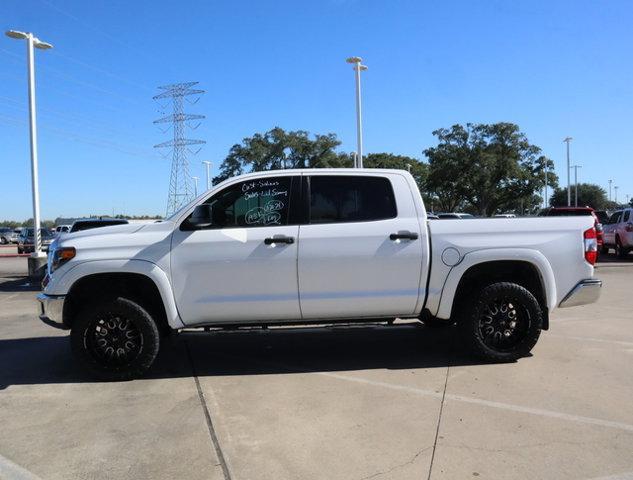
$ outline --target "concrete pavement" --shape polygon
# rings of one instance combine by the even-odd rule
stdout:
[[[19,264],[2,259],[0,267],[0,373],[0,476],[9,468],[44,479],[78,478],[345,479],[481,478],[500,479],[564,479],[631,478],[633,473],[633,336],[630,293],[633,282],[633,262],[606,264],[596,271],[605,283],[599,304],[557,311],[530,357],[509,365],[480,364],[463,354],[455,342],[453,329],[438,331],[409,325],[295,329],[209,334],[187,333],[164,344],[156,364],[146,379],[119,383],[93,383],[72,364],[66,333],[42,325],[35,317],[34,288],[24,283]]]

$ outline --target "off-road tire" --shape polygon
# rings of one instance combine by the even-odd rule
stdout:
[[[72,351],[79,364],[95,378],[107,381],[122,381],[140,377],[150,368],[159,350],[160,335],[156,324],[148,312],[138,303],[122,297],[114,297],[95,304],[85,306],[73,320],[70,339]]]
[[[501,282],[486,286],[466,299],[460,310],[458,324],[462,340],[466,347],[476,356],[487,361],[498,362],[511,362],[527,355],[537,342],[542,328],[543,320],[542,310],[537,300],[531,292],[518,284],[507,282]],[[495,341],[516,343],[507,345],[492,345]],[[501,320],[496,315],[490,315],[492,306],[497,310]],[[496,325],[493,335],[485,332]],[[507,313],[502,313],[504,301]],[[509,327],[514,318],[515,327]],[[500,337],[495,336],[502,329]],[[504,335],[509,331],[513,332],[508,336]],[[509,319],[513,311],[514,317]],[[507,326],[497,326],[502,323]]]

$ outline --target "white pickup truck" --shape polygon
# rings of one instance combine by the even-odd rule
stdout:
[[[64,235],[53,245],[39,303],[39,317],[49,325],[71,330],[70,341],[78,362],[102,379],[126,379],[140,376],[153,364],[163,335],[189,328],[251,326],[416,319],[429,326],[456,324],[467,346],[477,355],[491,361],[510,361],[526,355],[535,345],[542,329],[547,331],[550,313],[556,308],[596,302],[602,283],[593,277],[597,246],[593,217],[445,220],[427,221],[424,203],[412,175],[400,170],[357,169],[275,170],[244,175],[221,183],[164,221],[152,224],[115,226]]]

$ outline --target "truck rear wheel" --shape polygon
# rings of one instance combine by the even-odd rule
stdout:
[[[139,377],[150,368],[159,350],[159,332],[155,322],[145,309],[138,304],[126,298],[118,297],[94,305],[90,305],[83,309],[74,320],[71,332],[71,345],[72,351],[79,363],[94,376],[102,380],[115,381],[127,380]]]
[[[616,243],[615,252],[617,257],[622,259],[627,257],[628,253],[628,249],[624,247],[623,246],[621,242],[619,237],[617,238],[616,239]]]
[[[532,293],[518,284],[506,282],[499,282],[485,287],[471,297],[464,306],[459,324],[463,340],[475,355],[485,360],[499,362],[512,361],[527,355],[535,345],[539,337],[543,321],[543,315],[540,305]]]

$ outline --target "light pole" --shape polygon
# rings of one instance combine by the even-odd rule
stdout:
[[[618,204],[618,188],[619,188],[618,186],[614,186],[615,194],[615,203]]]
[[[202,162],[206,167],[206,175],[207,191],[211,189],[210,169],[211,169],[212,162],[210,161],[202,161]]]
[[[356,87],[356,106],[357,128],[357,168],[363,168],[362,132],[362,120],[361,97],[361,81],[360,72],[365,70],[369,67],[362,65],[362,59],[359,57],[351,57],[346,60],[349,64],[354,64]]]
[[[40,218],[38,165],[37,138],[35,96],[34,48],[45,50],[52,48],[51,44],[42,41],[35,37],[32,33],[10,30],[4,33],[10,38],[27,40],[27,62],[29,113],[30,139],[31,163],[32,187],[32,192],[34,231],[34,250],[29,260],[29,277],[39,277],[41,268],[46,264],[46,255],[42,252],[41,245]]]
[[[612,184],[613,180],[611,179],[608,180],[609,186],[609,201],[611,201],[612,197]]]
[[[574,175],[575,193],[575,197],[574,206],[577,207],[578,205],[578,183],[577,176],[578,168],[582,168],[582,166],[580,165],[573,165],[572,168],[573,168],[575,173]]]
[[[567,144],[566,146],[567,168],[567,206],[571,206],[571,197],[570,174],[570,148],[569,144],[572,139],[572,137],[566,137],[563,141]]]
[[[198,195],[198,183],[199,177],[195,176],[190,177],[194,180],[194,196],[197,197]]]
[[[548,180],[547,176],[548,166],[548,161],[546,157],[544,160],[544,183],[545,181],[544,190],[544,201],[545,203],[544,208],[547,208],[548,204]]]

